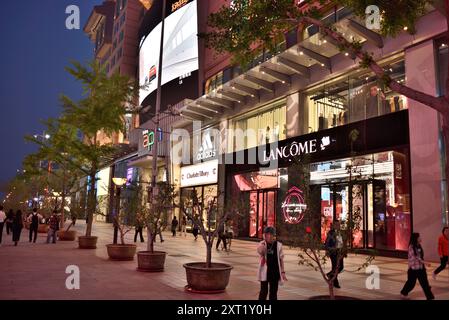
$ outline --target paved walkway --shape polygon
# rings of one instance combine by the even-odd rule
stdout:
[[[94,235],[99,236],[98,248],[94,250],[77,250],[77,242],[59,242],[55,244],[45,244],[45,235],[39,235],[38,244],[28,244],[28,230],[23,231],[22,240],[17,247],[13,246],[10,236],[3,235],[4,242],[0,250],[0,299],[163,299],[236,299],[253,300],[257,298],[260,283],[256,282],[257,258],[255,252],[256,242],[233,240],[231,253],[213,251],[213,261],[229,263],[233,265],[230,283],[225,293],[213,295],[190,294],[183,290],[186,283],[185,272],[182,266],[185,262],[203,261],[205,256],[205,246],[200,238],[195,242],[192,236],[172,238],[170,234],[165,234],[165,243],[156,243],[156,249],[168,252],[165,273],[142,273],[136,271],[136,261],[120,262],[108,260],[105,244],[112,242],[112,226],[98,223],[94,227]],[[336,290],[338,294],[352,296],[364,299],[400,299],[399,292],[406,279],[407,264],[405,260],[381,257],[377,257],[373,263],[379,267],[381,273],[380,290],[369,290],[364,286],[367,276],[364,271],[356,272],[357,267],[366,257],[350,255],[345,261],[345,270],[340,277],[341,290]],[[327,294],[327,287],[319,273],[304,266],[298,266],[297,249],[288,248],[286,252],[286,270],[289,281],[279,290],[279,299],[306,299],[312,296]],[[437,299],[449,299],[449,273],[447,269],[434,281],[429,277],[433,291]],[[68,290],[64,287],[67,276],[65,272],[67,265],[76,265],[80,267],[81,283],[81,290]],[[410,295],[410,299],[425,299],[421,289],[418,284],[416,288]],[[80,225],[75,228],[81,234],[86,226],[79,220]],[[127,235],[127,240],[132,241],[133,233]],[[139,249],[144,250],[147,246],[139,243]],[[437,265],[433,263],[432,270]]]

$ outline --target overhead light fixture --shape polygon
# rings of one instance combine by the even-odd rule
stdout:
[[[407,25],[406,27],[405,25],[403,28],[404,31],[407,31],[408,29]]]
[[[346,52],[345,55],[346,56],[350,55]]]
[[[299,51],[301,52],[298,54],[303,55],[303,51]]]
[[[325,39],[324,38],[323,43],[327,43],[327,40]]]
[[[282,81],[282,84],[285,84],[285,81]]]
[[[251,94],[251,97],[254,98],[256,96],[253,94]]]
[[[320,65],[324,67],[324,63],[320,63],[322,64]]]

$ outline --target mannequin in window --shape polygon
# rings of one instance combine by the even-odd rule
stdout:
[[[280,127],[278,122],[275,122],[274,128],[272,134],[273,132],[273,136],[271,140],[272,142],[276,141],[280,141],[279,140]]]
[[[387,102],[384,93],[379,89],[377,85],[374,85],[370,87],[369,94],[366,101],[366,118],[376,117],[377,116],[386,113],[387,108],[386,107]],[[379,104],[379,98],[380,100],[380,109],[378,108]]]
[[[270,128],[268,125],[266,129],[265,138],[266,144],[269,144],[270,142]]]

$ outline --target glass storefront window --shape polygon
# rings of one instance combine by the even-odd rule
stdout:
[[[193,192],[195,191],[200,205],[203,208],[202,213],[202,217],[203,224],[206,230],[208,230],[207,211],[206,209],[208,201],[209,202],[218,195],[217,189],[217,185],[211,185],[207,186],[202,186],[186,188],[181,188],[181,203],[185,203],[187,201],[192,201]],[[210,231],[214,231],[216,227],[216,211],[212,215],[210,223],[211,226]],[[193,225],[191,220],[188,220],[187,229],[192,229]],[[193,213],[189,211],[192,208],[187,208],[189,215]]]
[[[352,248],[372,248],[392,250],[407,250],[408,241],[411,231],[411,222],[408,159],[406,152],[400,151],[389,151],[380,153],[362,156],[351,159],[342,159],[321,163],[311,164],[311,185],[320,185],[321,191],[321,239],[324,240],[333,220],[339,220],[346,224],[348,217],[352,222],[354,229],[352,235]],[[349,190],[352,185],[352,192]],[[348,209],[352,206],[352,210]]]
[[[234,121],[234,129],[236,133],[234,137],[234,151],[238,151],[251,148],[265,144],[286,139],[286,106],[284,101],[281,104],[268,111],[260,113],[251,117]],[[243,134],[237,134],[237,132],[241,132]]]
[[[407,108],[406,99],[404,96],[397,94],[386,87],[372,74],[367,74],[356,77],[349,77],[340,82],[323,86],[308,95],[305,102],[308,109],[309,119],[309,132],[317,131],[335,127],[402,110]],[[388,75],[399,82],[405,82],[405,69],[404,60],[384,67]]]

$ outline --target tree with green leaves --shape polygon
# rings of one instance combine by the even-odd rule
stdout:
[[[311,25],[318,27],[322,36],[330,38],[335,45],[343,52],[348,53],[348,58],[358,58],[361,67],[370,69],[382,82],[392,90],[411,99],[421,103],[441,114],[446,156],[445,171],[446,181],[449,181],[449,76],[446,82],[445,96],[437,97],[412,88],[391,78],[375,60],[370,52],[366,51],[361,43],[355,40],[348,40],[331,25],[321,20],[322,12],[321,8],[328,4],[338,4],[346,6],[352,9],[356,15],[365,19],[365,12],[368,5],[376,5],[381,13],[380,26],[380,31],[383,36],[395,37],[404,30],[412,34],[416,31],[416,25],[419,18],[425,13],[426,5],[434,5],[449,17],[449,0],[442,1],[420,0],[393,1],[373,0],[338,0],[332,1],[318,0],[304,0],[299,7],[296,1],[288,0],[234,0],[231,5],[225,5],[208,17],[208,24],[210,31],[200,35],[206,40],[206,45],[219,53],[231,53],[234,63],[246,66],[263,49],[267,49],[273,52],[276,47],[284,38],[286,33],[295,29],[299,31]],[[447,19],[448,29],[449,33],[449,19]],[[449,188],[447,188],[448,195],[449,199]]]
[[[47,130],[51,137],[51,143],[43,144],[30,138],[34,142],[39,143],[52,160],[68,168],[72,168],[80,171],[82,175],[88,177],[87,225],[86,232],[87,237],[91,237],[93,217],[97,207],[96,192],[96,176],[99,170],[113,160],[118,151],[117,147],[109,143],[102,143],[98,137],[99,132],[110,138],[114,132],[125,132],[125,125],[124,118],[127,113],[133,113],[137,108],[133,105],[138,92],[139,86],[128,77],[116,73],[109,77],[99,63],[95,61],[85,65],[75,61],[66,70],[82,85],[83,93],[82,98],[76,101],[63,94],[60,99],[64,110],[58,119],[51,119],[46,122]]]

